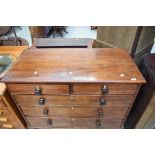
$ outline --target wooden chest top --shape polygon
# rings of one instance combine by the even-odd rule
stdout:
[[[15,56],[16,57],[18,57],[23,51],[24,50],[28,48],[28,46],[0,46],[0,55],[2,53],[3,54],[7,53],[5,54],[11,54]]]
[[[106,82],[107,83],[144,83],[145,81],[143,77],[139,71],[137,67],[128,53],[127,50],[119,48],[95,48],[86,49],[82,48],[72,49],[56,49],[28,49],[23,52],[11,69],[3,78],[2,81],[8,83],[102,83]]]

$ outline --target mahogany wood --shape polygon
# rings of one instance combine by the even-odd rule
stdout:
[[[107,86],[108,90],[107,94],[111,95],[112,94],[135,94],[137,88],[137,84],[74,84],[73,89],[73,94],[105,94],[103,93],[102,92],[102,88],[105,86],[103,85]]]
[[[116,106],[118,107],[109,106],[103,108],[101,107],[96,108],[94,107],[78,107],[74,106],[66,107],[65,106],[61,107],[60,106],[58,107],[21,107],[21,108],[23,112],[26,116],[43,116],[60,117],[80,117],[91,118],[95,117],[111,119],[115,119],[115,118],[119,119],[123,119],[124,116],[127,109],[127,107],[122,107]],[[99,115],[99,110],[102,110],[103,112],[103,114]],[[48,113],[46,114],[44,114],[44,110],[47,109],[48,111]]]
[[[2,80],[3,81],[9,83],[69,83],[132,83],[130,84],[139,83],[144,83],[145,81],[143,77],[140,73],[137,67],[125,49],[113,48],[99,48],[94,49],[89,48],[85,49],[67,49],[69,48],[61,49],[54,49],[28,49],[23,52],[17,61],[7,74]]]
[[[7,85],[11,93],[16,94],[35,94],[35,90],[37,86],[38,87],[41,89],[41,94],[69,94],[69,85],[65,84],[63,85],[59,85],[55,84],[53,85],[43,84],[9,84]]]
[[[107,129],[112,128],[120,128],[120,122],[121,124],[122,120],[112,120],[100,119],[101,121],[101,127],[97,127],[96,124],[96,120],[97,122],[98,118],[65,118],[49,117],[26,117],[30,125],[29,128],[95,128],[103,128]],[[47,123],[48,119],[51,119],[52,121],[52,125],[48,125]]]
[[[93,106],[97,107],[101,105],[100,102],[101,99],[105,99],[106,105],[102,105],[105,106],[122,106],[127,107],[131,104],[133,96],[134,95],[114,95],[106,96],[108,95],[103,96],[97,95],[56,95],[43,95],[39,96],[33,95],[18,95],[14,94],[13,96],[17,104],[21,105],[22,106],[41,106],[45,105],[46,106],[75,106],[73,105],[80,106]],[[43,105],[42,105],[39,104],[39,101],[42,97],[45,101]]]
[[[31,49],[25,50],[16,63],[8,73],[2,80],[6,83],[9,90],[18,108],[21,112],[27,122],[27,127],[30,128],[122,128],[125,119],[140,87],[141,84],[146,82],[126,50],[124,49],[105,49],[90,49],[74,49],[49,49]]]

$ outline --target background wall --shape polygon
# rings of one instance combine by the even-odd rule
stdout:
[[[99,40],[116,47],[126,48],[129,52],[134,51],[136,54],[134,58],[137,63],[139,63],[141,56],[145,54],[146,53],[150,53],[152,49],[154,43],[155,33],[155,26],[145,26],[141,27],[137,26],[100,26],[99,28],[98,26],[97,39]],[[153,50],[154,52],[154,49]]]

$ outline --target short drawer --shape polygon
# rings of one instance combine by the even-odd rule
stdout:
[[[73,105],[82,106],[115,106],[123,106],[127,107],[131,104],[133,97],[133,95],[111,95],[107,96],[95,95],[57,95],[59,96],[53,95],[54,96],[46,95],[37,96],[35,95],[19,95],[13,94],[14,98],[17,104],[24,106],[68,106],[75,106]]]
[[[112,84],[107,83],[109,84],[73,84],[73,94],[101,94],[105,95],[110,94],[108,95],[119,94],[135,94],[137,89],[138,84],[119,84],[113,83],[115,84],[111,83]]]
[[[72,106],[70,107],[21,107],[22,111],[23,111],[24,115],[29,116],[39,116],[39,117],[43,116],[60,117],[88,117],[92,118],[96,117],[110,119],[123,119],[124,116],[127,110],[127,108],[125,107],[108,107],[100,108],[102,107],[97,108],[93,107],[80,107]]]
[[[43,94],[69,94],[69,85],[64,84],[60,85],[54,84],[7,84],[7,85],[9,89],[12,94],[34,94],[38,95]]]
[[[94,118],[69,118],[45,117],[26,117],[27,120],[30,126],[28,127],[31,128],[87,128],[101,128],[114,129],[121,128],[121,126],[122,120],[109,120]]]

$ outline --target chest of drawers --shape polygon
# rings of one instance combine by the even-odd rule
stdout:
[[[12,129],[25,128],[25,121],[22,116],[19,112],[18,108],[17,107],[13,102],[12,98],[9,93],[7,89],[6,91],[6,87],[4,83],[0,83],[0,129]],[[21,54],[23,50],[29,48],[26,46],[0,46],[0,55],[10,55],[14,60],[15,61],[17,57]]]
[[[23,52],[23,53],[9,72],[2,80],[6,83],[8,89],[16,104],[27,123],[27,128],[122,128],[129,111],[142,83],[146,82],[125,49],[30,49]]]
[[[0,129],[12,129],[25,128],[24,124],[25,126],[26,125],[24,120],[20,113],[19,112],[15,104],[14,104],[12,99],[9,93],[6,89],[4,84],[1,83],[0,85],[3,90],[3,92],[0,91],[0,120]]]

